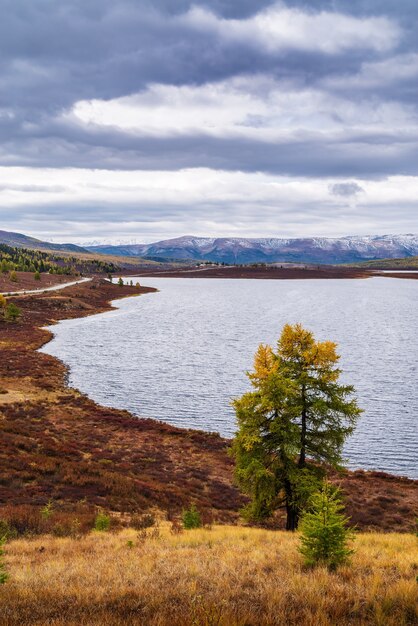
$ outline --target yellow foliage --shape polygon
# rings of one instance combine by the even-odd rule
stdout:
[[[268,345],[260,344],[255,355],[254,360],[254,371],[250,373],[250,380],[256,384],[266,379],[273,370],[275,366],[275,360],[272,348]]]
[[[305,329],[299,323],[294,325],[286,324],[283,329],[281,336],[278,342],[278,353],[282,358],[296,361],[305,364],[306,367],[330,367],[337,363],[340,357],[336,352],[337,344],[331,341],[326,341],[322,342],[316,341],[312,332]]]

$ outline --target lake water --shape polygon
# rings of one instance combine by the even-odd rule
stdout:
[[[245,372],[252,367],[253,355],[260,342],[275,343],[285,323],[300,322],[315,333],[318,339],[329,339],[338,342],[344,381],[356,386],[360,406],[365,409],[355,433],[346,444],[345,455],[351,468],[377,469],[418,478],[418,332],[418,281],[409,279],[373,278],[362,280],[267,280],[160,278],[140,278],[142,284],[157,287],[160,292],[117,301],[118,310],[82,319],[67,320],[52,328],[56,338],[42,349],[62,359],[70,368],[70,384],[104,405],[126,409],[140,416],[156,418],[181,427],[192,427],[231,436],[235,430],[234,414],[229,401],[250,388]]]

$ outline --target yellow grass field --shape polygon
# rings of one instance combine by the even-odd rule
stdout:
[[[306,570],[297,549],[298,535],[242,527],[216,526],[211,529],[197,529],[173,536],[165,522],[158,532],[147,530],[147,536],[130,529],[112,533],[92,533],[79,539],[45,537],[15,540],[5,545],[5,561],[10,578],[0,589],[0,622],[1,626],[30,624],[67,625],[90,625],[227,626],[302,625],[317,626],[370,624],[384,626],[412,625],[418,623],[417,601],[418,597],[418,540],[413,534],[357,534],[351,565],[332,573],[324,569]]]

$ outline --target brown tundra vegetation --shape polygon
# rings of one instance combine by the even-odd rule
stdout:
[[[219,522],[236,522],[245,500],[233,483],[233,462],[227,452],[229,442],[216,434],[181,429],[153,420],[137,418],[124,411],[99,406],[84,395],[66,385],[66,368],[60,361],[36,350],[51,338],[51,333],[42,327],[62,319],[83,316],[109,310],[112,299],[150,292],[154,289],[112,285],[100,278],[90,282],[70,287],[59,292],[13,297],[23,314],[17,323],[0,322],[0,428],[2,444],[0,450],[0,510],[6,518],[26,518],[30,531],[35,533],[39,509],[51,499],[58,510],[72,518],[76,507],[96,507],[127,514],[155,508],[172,517],[193,501],[206,516]],[[379,472],[355,471],[332,476],[339,483],[345,496],[348,514],[358,529],[403,532],[413,529],[417,503],[417,482]],[[272,525],[279,528],[283,519],[279,515]]]
[[[417,623],[416,580],[418,569],[417,539],[413,534],[418,482],[377,472],[346,472],[329,476],[342,487],[348,515],[359,530],[376,532],[357,532],[351,562],[332,573],[325,568],[307,569],[298,550],[298,533],[238,526],[239,510],[245,501],[233,483],[233,461],[227,453],[229,442],[214,434],[180,429],[153,420],[139,419],[124,411],[101,407],[66,385],[66,368],[56,359],[35,351],[52,336],[43,326],[65,319],[108,310],[112,299],[144,293],[153,289],[111,285],[101,278],[54,293],[14,297],[22,315],[16,323],[0,322],[0,435],[0,535],[9,538],[0,555],[0,575],[7,578],[0,586],[0,622],[1,626],[53,625],[245,626],[295,625],[302,626],[408,626]],[[178,514],[193,501],[201,511],[204,527],[183,532]],[[112,532],[92,531],[100,509]],[[277,530],[284,524],[280,513],[270,525]]]

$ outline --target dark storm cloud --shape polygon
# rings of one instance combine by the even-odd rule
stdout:
[[[417,176],[418,141],[418,2],[412,0],[292,0],[276,5],[264,0],[27,0],[0,0],[0,166],[8,167],[109,169],[114,170],[177,170],[197,167],[308,178],[342,179],[330,187],[333,201],[359,194],[362,187],[348,178],[380,180],[394,175]],[[288,131],[276,140],[244,132],[217,134],[202,126],[176,132],[129,130],[118,127],[85,123],[70,113],[77,102],[95,100],[109,101],[146,91],[153,84],[200,87],[245,76],[249,96],[253,96],[251,80],[258,99],[268,101],[270,88],[257,81],[261,75],[276,83],[283,94],[293,90],[306,100],[305,124],[295,120],[291,104],[283,114],[281,130]],[[325,11],[331,13],[329,30],[308,28],[292,39],[291,29],[276,36],[247,21],[273,6],[298,10],[301,15],[316,17]],[[91,221],[116,219],[112,208],[94,205],[71,205],[75,216],[88,215]],[[339,13],[357,20],[345,42],[345,25],[339,42],[332,18]],[[315,92],[338,102],[338,108],[327,115],[308,101]],[[1,183],[0,191],[47,192],[43,185],[26,186]],[[149,216],[173,220],[178,208],[154,208]],[[259,122],[256,113],[241,122],[254,130]],[[301,220],[314,213],[313,204],[305,207]],[[71,210],[68,205],[54,204],[57,213]],[[47,191],[61,191],[52,184]],[[369,31],[362,32],[362,26],[369,24]],[[40,212],[39,204],[30,209]]]
[[[322,55],[311,51],[307,54],[297,50],[272,53],[253,46],[251,40],[235,42],[221,40],[214,32],[197,30],[179,18],[194,5],[184,1],[136,2],[127,0],[77,0],[58,2],[54,0],[1,0],[2,18],[0,25],[0,67],[1,77],[0,106],[17,114],[20,119],[31,119],[58,111],[81,99],[101,98],[110,99],[139,91],[152,81],[174,84],[197,84],[221,79],[243,73],[269,72],[280,77],[290,77],[303,83],[315,81],[320,77],[358,70],[363,60],[376,58],[376,54],[354,49],[335,55]],[[243,19],[270,5],[266,2],[230,2],[215,0],[199,5],[225,18]],[[370,11],[370,3],[356,3],[359,16],[364,11],[378,16],[385,13],[382,3],[375,1],[374,11]],[[291,4],[312,10],[316,3],[296,3]],[[353,3],[344,3],[343,11],[353,13]],[[332,8],[334,3],[317,3],[319,8]]]
[[[142,137],[110,128],[106,130],[94,128],[87,130],[71,124],[54,123],[38,129],[29,129],[18,135],[9,136],[0,147],[0,165],[7,166],[69,167],[136,170],[175,170],[183,168],[200,167],[224,170],[238,170],[246,172],[261,171],[268,173],[304,177],[339,177],[378,178],[394,174],[417,175],[416,155],[418,151],[418,131],[408,136],[400,137],[389,130],[378,133],[349,133],[345,136],[328,137],[319,132],[296,136],[276,142],[258,141],[252,138],[220,138],[204,134],[182,135],[178,137]]]

